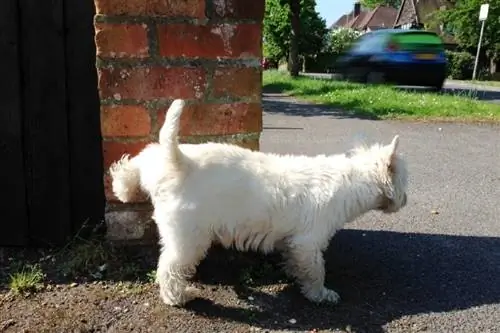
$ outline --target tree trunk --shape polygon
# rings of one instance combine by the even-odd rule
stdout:
[[[289,55],[288,64],[289,72],[292,77],[298,77],[300,69],[299,56],[299,46],[300,24],[300,10],[301,12],[300,0],[289,0],[291,15],[291,35]]]

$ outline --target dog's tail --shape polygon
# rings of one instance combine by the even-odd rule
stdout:
[[[110,167],[109,171],[112,181],[112,189],[113,193],[120,201],[125,203],[134,201],[141,193],[140,188],[141,181],[140,178],[140,171],[134,159],[130,159],[130,155],[126,154],[121,157],[121,159],[113,163]]]
[[[180,123],[180,119],[185,106],[185,101],[181,99],[177,99],[172,102],[166,114],[166,118],[164,123],[160,131],[159,136],[159,143],[167,148],[168,152],[168,157],[172,163],[179,166],[182,161],[182,152],[179,150],[177,137],[179,132]]]

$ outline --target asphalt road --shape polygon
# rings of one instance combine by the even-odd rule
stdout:
[[[370,213],[348,226],[334,237],[327,255],[327,285],[338,291],[343,299],[338,309],[320,309],[301,318],[303,326],[335,331],[333,327],[347,327],[353,331],[368,332],[500,332],[500,126],[480,125],[394,122],[344,117],[340,110],[300,103],[278,95],[265,95],[264,100],[264,129],[261,141],[261,151],[309,155],[342,152],[360,142],[389,142],[395,134],[400,134],[400,149],[407,159],[410,171],[409,204],[403,211],[394,215]]]
[[[475,96],[474,97],[484,101],[500,104],[500,87],[494,86],[495,87],[467,83],[458,81],[449,80],[445,82],[444,88],[442,92],[457,95]],[[335,75],[323,73],[301,73],[301,75],[318,78],[328,79],[335,78]],[[409,89],[420,89],[413,87]]]

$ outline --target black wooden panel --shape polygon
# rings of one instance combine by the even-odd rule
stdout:
[[[26,205],[22,147],[22,116],[20,88],[19,45],[17,0],[0,0],[0,97],[1,103],[0,120],[0,187],[2,194],[0,201],[0,246],[17,246],[26,245],[28,220]]]
[[[81,232],[82,223],[86,221],[88,226],[92,228],[104,219],[105,199],[103,181],[102,141],[100,127],[100,109],[98,89],[97,71],[95,67],[96,55],[93,20],[95,12],[94,5],[94,0],[65,0],[65,9],[66,33],[65,37],[66,51],[66,69],[68,105],[68,124],[69,134],[70,178],[72,205],[71,206],[72,214],[73,232]]]
[[[64,29],[63,0],[42,1],[38,0],[19,0],[21,22],[20,26],[22,46],[23,91],[24,111],[24,143],[25,163],[27,174],[27,192],[30,221],[29,230],[30,236],[35,245],[52,245],[64,243],[70,234],[71,229],[70,216],[70,203],[68,141],[66,106]]]

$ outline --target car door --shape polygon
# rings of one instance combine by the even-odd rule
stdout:
[[[366,68],[368,63],[371,56],[371,52],[372,46],[375,42],[377,37],[372,33],[367,33],[359,38],[349,50],[346,55],[344,62],[344,74],[347,79],[353,81],[358,82],[362,81],[365,74],[367,70]]]

